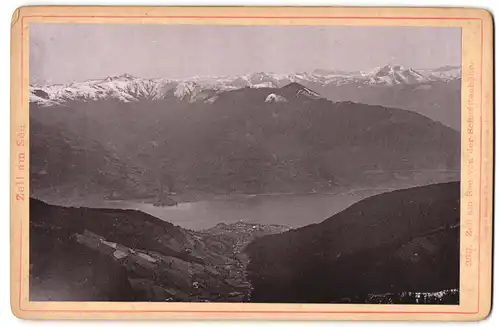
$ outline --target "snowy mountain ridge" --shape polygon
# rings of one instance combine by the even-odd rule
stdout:
[[[157,100],[173,97],[179,100],[193,102],[200,100],[207,100],[221,92],[248,87],[252,88],[271,87],[282,87],[291,83],[299,83],[312,88],[328,86],[352,85],[356,87],[366,86],[389,87],[395,85],[406,85],[423,84],[438,81],[447,82],[461,78],[461,67],[449,66],[442,67],[435,69],[419,69],[405,68],[399,65],[387,65],[383,67],[378,67],[369,72],[347,72],[335,70],[318,69],[312,72],[281,74],[259,72],[240,76],[199,76],[183,79],[154,78],[152,79],[137,77],[127,74],[66,84],[38,85],[30,85],[30,102],[46,105],[62,104],[68,101],[77,100],[89,101],[107,99],[113,99],[125,102],[139,101],[144,99]]]

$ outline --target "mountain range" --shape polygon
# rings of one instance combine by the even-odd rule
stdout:
[[[399,65],[387,65],[368,72],[347,72],[335,70],[319,69],[311,72],[284,74],[264,73],[255,73],[239,76],[213,76],[178,79],[159,78],[151,79],[136,77],[128,74],[67,84],[30,85],[30,102],[43,106],[63,105],[75,100],[92,101],[107,99],[114,99],[124,102],[151,100],[175,99],[189,102],[208,101],[221,92],[249,87],[254,88],[278,88],[294,82],[299,83],[333,101],[350,101],[411,110],[425,115],[455,129],[460,130],[460,121],[456,113],[460,108],[460,91],[461,67],[446,66],[435,69],[418,69],[406,68]]]
[[[252,194],[284,192],[318,192],[341,187],[357,187],[392,184],[397,187],[453,180],[458,179],[460,164],[460,141],[459,132],[419,114],[405,110],[348,102],[335,102],[325,99],[318,93],[294,81],[282,87],[239,88],[214,94],[208,101],[186,102],[170,99],[125,102],[115,99],[91,101],[71,101],[63,105],[41,106],[35,102],[31,104],[30,118],[32,122],[31,167],[33,194],[41,198],[48,194],[58,199],[69,194],[74,198],[78,194],[66,191],[70,188],[82,196],[97,195],[123,199],[155,196],[160,188],[188,197],[203,194]],[[56,194],[54,190],[66,190]]]

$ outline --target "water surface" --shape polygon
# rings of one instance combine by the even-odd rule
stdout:
[[[367,189],[333,194],[329,193],[256,195],[245,195],[231,196],[203,201],[179,203],[177,206],[157,207],[151,204],[138,201],[107,201],[92,207],[101,207],[139,210],[187,229],[198,230],[209,228],[221,222],[230,223],[241,221],[266,224],[276,224],[288,226],[294,228],[320,222],[345,209],[351,205],[367,197],[387,191],[383,189]]]

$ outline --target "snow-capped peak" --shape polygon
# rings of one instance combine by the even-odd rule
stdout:
[[[131,80],[137,78],[127,73],[124,73],[124,74],[112,76],[108,76],[105,80],[106,81],[121,80]]]
[[[174,94],[177,98],[182,99],[186,97],[191,96],[195,89],[196,85],[196,83],[192,82],[182,82],[176,85],[175,89]]]
[[[287,102],[288,100],[284,97],[275,93],[271,93],[266,97],[265,102],[272,103]]]
[[[302,95],[311,98],[319,98],[320,96],[319,94],[304,86],[296,82],[293,82],[281,88],[287,90],[292,90],[295,94],[297,96]]]
[[[407,69],[400,65],[387,65],[385,66],[376,68],[372,71],[363,75],[366,77],[371,84],[385,84],[389,85],[398,84],[413,84],[427,80],[424,76],[412,69]]]

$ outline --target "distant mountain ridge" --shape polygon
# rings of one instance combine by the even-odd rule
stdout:
[[[209,104],[213,102],[219,94],[229,91],[247,88],[277,88],[296,83],[332,101],[339,102],[346,101],[397,108],[414,111],[460,131],[461,67],[446,66],[435,69],[418,69],[406,68],[399,65],[387,65],[368,72],[347,72],[335,70],[318,69],[312,72],[284,74],[279,74],[259,72],[240,76],[219,76],[195,77],[184,79],[173,79],[161,78],[151,79],[136,77],[126,74],[99,79],[72,83],[64,85],[30,85],[30,102],[43,107],[70,106],[76,101],[93,102],[107,100],[115,100],[123,103],[151,101],[161,103],[167,101],[171,105],[202,102]],[[272,95],[269,100],[274,101]]]
[[[138,101],[145,98],[155,100],[170,96],[174,96],[180,99],[188,98],[192,101],[196,100],[195,95],[205,90],[224,91],[245,87],[280,87],[294,82],[305,84],[315,83],[322,86],[350,84],[373,85],[414,84],[437,81],[448,81],[460,78],[460,67],[444,67],[432,70],[416,70],[398,65],[393,66],[387,65],[383,67],[378,67],[370,72],[347,72],[332,70],[316,70],[311,73],[276,74],[272,73],[256,73],[239,76],[218,76],[196,77],[181,79],[158,78],[152,79],[137,77],[127,74],[112,76],[102,79],[74,82],[69,84],[35,85],[30,85],[30,101],[49,105],[54,103],[62,103],[69,100],[97,100],[111,97],[125,102],[132,101]]]

